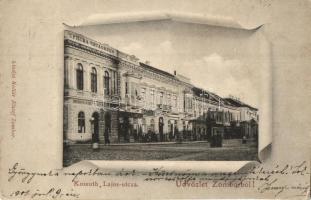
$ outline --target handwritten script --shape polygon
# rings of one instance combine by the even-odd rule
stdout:
[[[142,180],[142,182],[170,182],[177,187],[232,187],[237,188],[248,187],[252,187],[256,189],[258,193],[271,193],[275,198],[285,193],[293,196],[305,196],[309,193],[310,186],[310,182],[302,183],[283,183],[278,179],[283,176],[287,176],[296,177],[310,175],[307,161],[296,164],[276,165],[271,169],[267,169],[260,165],[253,167],[242,172],[212,173],[204,172],[196,172],[189,169],[182,172],[173,170],[166,170],[165,167],[153,168],[148,171],[139,171],[135,169],[124,169],[117,171],[107,171],[99,168],[81,169],[73,171],[52,170],[46,171],[31,171],[26,169],[19,163],[14,163],[8,170],[8,182],[16,181],[28,185],[32,183],[36,179],[43,179],[65,177],[69,177],[74,186],[94,186],[98,187],[105,186],[121,186],[140,187],[135,183],[110,183],[105,181],[101,184],[94,181],[91,183],[81,183],[80,180],[93,178],[106,179],[113,177],[117,177],[130,180],[134,177]],[[49,197],[53,199],[64,197],[79,198],[79,194],[73,190],[67,192],[61,188],[52,187],[46,191],[42,191],[38,189],[33,191],[29,190],[15,190],[11,192],[10,197],[25,197],[36,198]]]

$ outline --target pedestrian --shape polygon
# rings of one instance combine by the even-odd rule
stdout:
[[[108,144],[109,145],[110,144],[109,135],[109,129],[107,128],[106,127],[104,135],[105,137],[105,145]]]
[[[223,146],[222,143],[223,140],[222,133],[219,133],[219,147],[222,147]]]
[[[246,136],[244,135],[242,140],[242,144],[246,144]]]

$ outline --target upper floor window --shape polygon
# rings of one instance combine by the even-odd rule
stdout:
[[[173,105],[176,109],[177,105],[177,98],[174,94],[173,99]]]
[[[109,78],[110,80],[109,73],[108,71],[105,71],[104,80],[104,82],[105,94],[108,95],[110,94],[109,88],[110,90],[109,81],[110,81]]]
[[[68,88],[69,82],[68,77],[69,79],[68,75],[69,77],[68,70],[68,66],[69,68],[68,64],[68,60],[65,60],[64,67],[64,87],[67,88]]]
[[[140,100],[144,101],[143,102],[143,106],[146,106],[147,105],[146,96],[146,88],[141,88],[140,93],[141,93],[140,96]]]
[[[193,102],[191,96],[190,98],[189,96],[188,101],[189,105],[188,103],[189,107],[187,108],[192,109],[193,105],[192,106]]]
[[[95,93],[97,92],[97,72],[95,68],[93,66],[91,73],[91,91]]]
[[[142,96],[144,96],[146,91],[146,88],[141,88],[141,92]]]
[[[154,93],[155,91],[154,90],[150,90],[151,100],[152,105],[156,104],[155,103],[155,97]]]
[[[125,94],[128,94],[128,82],[125,82]]]
[[[158,103],[163,104],[163,92],[160,92],[160,102]]]
[[[79,112],[78,117],[78,133],[85,133],[85,117],[84,112]]]
[[[116,94],[117,92],[117,75],[115,71],[113,73],[113,93]]]
[[[83,67],[81,63],[80,62],[77,66],[76,73],[76,79],[77,89],[79,90],[83,90]]]
[[[171,105],[171,94],[167,94],[167,105]]]

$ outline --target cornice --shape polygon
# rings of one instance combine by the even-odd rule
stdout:
[[[76,42],[69,39],[65,39],[64,42],[65,47],[70,47],[74,48],[78,50],[83,50],[94,55],[102,57],[106,59],[111,59],[115,64],[119,64],[120,61],[119,58],[105,53],[104,52],[90,47]]]

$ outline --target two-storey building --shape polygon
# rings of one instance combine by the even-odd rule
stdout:
[[[147,63],[140,62],[134,55],[127,54],[112,47],[71,31],[65,31],[64,40],[64,138],[74,142],[79,141],[122,142],[138,142],[190,140],[205,140],[214,132],[224,127],[230,127],[233,122],[248,121],[251,117],[256,116],[258,122],[257,109],[244,110],[244,108],[208,91],[194,86],[189,78],[176,73],[172,74],[156,68]]]

